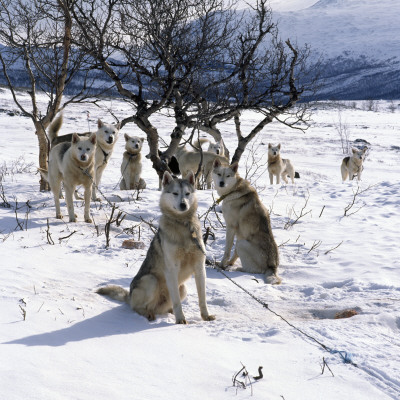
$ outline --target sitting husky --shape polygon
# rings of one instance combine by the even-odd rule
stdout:
[[[280,153],[281,145],[274,146],[269,142],[268,149],[268,169],[270,181],[270,184],[273,184],[273,177],[276,176],[276,183],[279,184],[280,182],[280,176],[288,184],[287,176],[291,177],[292,185],[294,182],[295,173],[294,168],[289,159],[282,159]]]
[[[84,212],[84,216],[85,222],[92,222],[89,212],[90,210],[90,201],[92,189],[92,178],[95,164],[96,134],[94,133],[87,139],[85,138],[81,139],[75,132],[70,143],[66,142],[55,145],[51,150],[49,156],[48,171],[39,169],[42,176],[48,182],[53,193],[56,210],[56,218],[61,219],[62,215],[60,210],[61,182],[63,182],[65,191],[65,196],[70,222],[76,222],[76,216],[74,212],[73,194],[78,185],[83,185],[85,189],[84,194],[85,205]]]
[[[98,129],[96,133],[97,140],[96,144],[95,163],[95,173],[93,177],[92,198],[93,201],[99,200],[96,194],[96,189],[99,185],[104,170],[112,154],[118,135],[120,127],[120,123],[116,125],[103,123],[99,118],[98,123]],[[58,136],[58,133],[61,127],[63,119],[62,113],[51,124],[48,131],[51,147],[59,143],[72,140],[71,139],[72,134]],[[91,133],[84,133],[78,136],[88,137]]]
[[[234,163],[224,168],[217,158],[214,163],[213,176],[215,186],[220,198],[217,202],[223,201],[222,210],[226,225],[226,239],[224,256],[221,262],[222,269],[233,264],[239,256],[243,267],[239,271],[265,274],[265,279],[267,283],[277,284],[281,283],[281,279],[277,274],[279,262],[279,252],[272,231],[268,212],[261,202],[255,189],[245,180],[237,174],[238,164]],[[235,237],[236,235],[236,245],[233,257],[230,257]]]
[[[363,168],[363,162],[366,152],[368,148],[365,147],[361,150],[356,148],[352,148],[352,155],[347,157],[343,158],[341,166],[341,170],[342,180],[345,181],[348,177],[351,181],[356,175],[358,180],[360,180]]]
[[[158,230],[151,243],[144,261],[136,276],[132,280],[129,291],[114,285],[98,289],[96,293],[109,296],[114,299],[128,303],[132,309],[150,320],[154,320],[156,315],[173,311],[177,324],[186,324],[186,320],[182,310],[181,302],[186,296],[186,289],[184,282],[194,273],[197,288],[201,315],[202,319],[208,321],[215,320],[214,316],[209,314],[206,303],[205,268],[205,248],[203,243],[200,222],[197,216],[197,202],[194,185],[194,175],[191,171],[184,179],[173,178],[169,172],[165,172],[162,179],[163,189],[160,199],[160,207],[162,214]]]
[[[125,147],[126,150],[123,155],[123,160],[121,165],[121,169],[122,179],[120,183],[120,190],[137,190],[146,188],[146,182],[141,177],[142,168],[141,157],[141,151],[144,140],[144,138],[140,138],[135,136],[131,137],[125,133],[124,137],[126,142]]]
[[[200,151],[190,151],[185,148],[185,146],[180,146],[175,156],[176,156],[182,176],[188,173],[188,171],[193,171],[197,172],[200,163],[202,163],[202,167],[199,175],[198,180],[199,181],[200,176],[203,175],[207,185],[207,189],[211,189],[212,181],[212,174],[213,164],[215,159],[219,159],[222,163],[228,165],[228,160],[225,156],[221,155],[217,155],[216,153],[208,151],[198,152]]]

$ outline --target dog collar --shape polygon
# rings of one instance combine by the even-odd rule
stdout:
[[[232,192],[228,192],[230,193],[227,193],[219,197],[216,201],[217,205],[218,204],[223,201],[226,197],[230,195]]]
[[[110,153],[106,153],[103,148],[99,145],[100,148],[104,156],[104,159],[103,164],[105,164],[109,161],[107,159]]]

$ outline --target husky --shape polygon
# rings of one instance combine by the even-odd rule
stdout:
[[[281,279],[277,273],[279,262],[279,252],[272,232],[269,214],[267,210],[263,205],[256,191],[249,183],[238,175],[238,164],[234,163],[226,167],[221,165],[220,161],[216,159],[213,166],[213,178],[217,192],[220,197],[217,202],[223,201],[222,210],[226,225],[226,239],[224,255],[221,264],[222,268],[233,265],[239,256],[243,267],[236,270],[252,273],[264,273],[266,283],[281,284]],[[232,258],[230,258],[235,236],[236,238],[236,246]]]
[[[206,302],[205,248],[203,243],[200,222],[197,216],[197,202],[194,185],[195,181],[194,173],[190,172],[184,179],[175,178],[166,170],[162,180],[163,188],[160,198],[160,207],[162,215],[159,224],[159,228],[150,245],[146,257],[137,274],[132,280],[129,291],[115,285],[103,287],[97,290],[99,294],[108,296],[114,299],[128,303],[134,311],[150,320],[154,320],[156,315],[173,311],[177,324],[187,324],[182,308],[181,302],[186,296],[186,288],[184,283],[194,273],[197,289],[201,316],[203,320],[208,321],[214,320],[215,316],[209,314]]]
[[[212,142],[206,138],[201,138],[197,139],[193,144],[195,148],[200,149],[200,148],[203,144],[204,143],[209,143],[207,151],[221,156],[225,156],[225,148],[222,139],[216,142]]]
[[[352,181],[356,175],[358,180],[360,181],[363,168],[363,163],[365,156],[365,154],[368,148],[365,147],[361,150],[356,148],[352,148],[352,155],[347,157],[343,158],[341,165],[341,170],[342,180],[344,181],[348,178]]]
[[[95,132],[88,138],[81,139],[75,132],[70,143],[64,142],[54,146],[49,153],[48,171],[38,169],[44,179],[49,182],[50,187],[53,193],[56,211],[56,218],[63,219],[60,208],[61,186],[61,182],[63,182],[65,191],[65,196],[70,222],[76,222],[76,216],[74,212],[73,194],[78,185],[83,185],[85,190],[84,195],[85,204],[84,211],[84,216],[85,222],[92,223],[89,212],[90,210],[90,201],[92,190],[92,177],[94,172],[96,143],[97,139]]]
[[[142,138],[125,134],[124,137],[126,142],[125,147],[126,150],[123,154],[123,160],[121,166],[121,170],[122,178],[120,184],[120,190],[137,190],[146,188],[146,182],[141,177],[142,168],[141,157],[141,151],[144,140],[144,138]]]
[[[279,184],[280,182],[280,176],[287,184],[288,182],[287,176],[291,177],[292,185],[294,182],[295,172],[292,164],[289,159],[282,159],[280,153],[281,145],[274,146],[269,142],[268,149],[268,169],[270,181],[271,186],[273,183],[273,177],[276,176],[276,183]]]
[[[99,186],[103,172],[110,158],[119,134],[120,124],[115,125],[103,123],[99,118],[98,123],[98,129],[96,133],[97,140],[96,144],[95,161],[95,172],[93,177],[92,194],[92,201],[100,200],[99,199],[96,194],[96,188]],[[63,120],[63,116],[61,113],[51,124],[48,131],[50,143],[52,147],[59,143],[72,140],[71,139],[72,134],[58,136],[58,133],[61,127]],[[90,136],[91,132],[86,132],[78,136],[85,137]]]
[[[217,155],[216,153],[208,151],[199,152],[197,151],[191,151],[187,150],[185,146],[180,146],[175,156],[178,161],[180,170],[183,175],[188,173],[188,171],[197,171],[200,163],[202,163],[202,167],[199,175],[198,180],[199,181],[200,176],[203,175],[207,185],[207,189],[211,189],[212,183],[212,172],[214,160],[217,159],[225,165],[229,164],[228,160],[225,156],[221,155]]]

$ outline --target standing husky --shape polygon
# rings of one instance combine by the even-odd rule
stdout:
[[[123,155],[123,160],[121,166],[121,170],[122,178],[120,184],[120,190],[137,190],[146,188],[146,182],[141,177],[142,168],[141,157],[141,151],[144,140],[144,138],[140,138],[135,136],[131,137],[125,133],[124,137],[126,142],[125,147],[126,150]]]
[[[270,184],[273,184],[273,177],[276,176],[276,183],[279,184],[280,182],[280,176],[288,184],[287,176],[288,174],[291,179],[293,185],[294,181],[295,173],[294,168],[289,159],[282,159],[280,153],[281,145],[273,146],[269,142],[268,149],[268,173],[269,171]]]
[[[119,133],[120,124],[115,125],[103,123],[99,118],[98,123],[98,129],[96,133],[97,140],[95,158],[95,172],[93,176],[92,199],[94,201],[98,200],[96,193],[96,189],[99,185],[104,170],[110,158]],[[61,113],[52,123],[49,128],[48,132],[51,145],[52,146],[62,142],[69,141],[72,134],[58,136],[58,133],[61,127],[63,119],[63,115]],[[79,136],[89,136],[91,133],[84,133]]]
[[[228,160],[225,156],[217,155],[216,153],[208,151],[204,151],[201,153],[198,151],[188,151],[184,146],[180,146],[175,156],[177,158],[182,175],[188,174],[188,171],[197,171],[200,163],[202,163],[201,173],[199,174],[198,181],[202,173],[207,184],[207,189],[210,189],[212,184],[212,172],[214,160],[218,158],[221,163],[228,165]]]
[[[281,279],[277,274],[279,262],[279,252],[272,231],[268,212],[261,202],[255,189],[245,180],[237,174],[238,164],[234,163],[227,167],[223,167],[217,158],[214,163],[213,176],[216,189],[220,197],[219,201],[223,201],[222,210],[226,225],[226,242],[224,255],[220,265],[224,267],[232,265],[239,256],[242,264],[241,271],[252,273],[263,273],[267,283],[277,284],[281,283]],[[230,259],[235,236],[236,236],[236,245],[233,257]]]
[[[94,132],[88,139],[81,139],[75,132],[70,143],[66,142],[58,144],[52,148],[49,155],[48,172],[44,170],[40,169],[39,170],[44,179],[48,181],[54,196],[56,211],[56,218],[61,219],[62,215],[60,210],[61,182],[64,182],[65,196],[70,222],[76,222],[76,217],[74,211],[73,194],[78,185],[83,185],[85,189],[84,194],[85,205],[84,212],[85,222],[92,222],[89,212],[90,210],[90,201],[92,189],[92,178],[94,171],[96,142],[97,138]]]
[[[165,172],[162,179],[163,189],[160,199],[160,207],[162,214],[158,230],[151,243],[145,259],[137,274],[132,280],[129,292],[121,287],[113,285],[98,289],[97,293],[109,296],[114,299],[128,303],[132,309],[150,320],[154,320],[156,314],[162,314],[173,311],[177,324],[186,324],[186,320],[182,310],[181,302],[186,296],[186,288],[184,283],[194,273],[197,288],[200,310],[202,319],[208,321],[215,320],[214,316],[209,314],[206,303],[205,268],[205,250],[202,237],[200,222],[196,214],[197,210],[197,201],[194,186],[194,176],[191,171],[184,179],[173,178],[169,172]]]
[[[193,145],[195,147],[199,149],[201,147],[203,143],[209,143],[209,145],[207,151],[221,156],[225,156],[225,148],[222,139],[216,142],[215,143],[210,141],[209,139],[205,138],[202,137],[195,141]]]
[[[361,150],[356,148],[352,148],[352,155],[347,157],[343,158],[341,166],[341,170],[342,180],[345,181],[348,177],[351,181],[356,175],[358,180],[360,180],[363,168],[363,162],[366,152],[368,148],[365,147]]]

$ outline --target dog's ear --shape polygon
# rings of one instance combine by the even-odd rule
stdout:
[[[364,153],[369,149],[365,146],[362,151]]]
[[[277,147],[278,147],[279,150],[281,148],[281,144],[279,143]]]
[[[221,161],[217,158],[216,157],[213,164],[213,168],[219,168],[221,165]]]
[[[352,149],[352,153],[355,154],[358,152],[358,149],[357,149],[353,147]]]
[[[235,174],[237,173],[238,169],[238,162],[234,162],[234,163],[230,165],[230,167]]]
[[[129,134],[128,136],[125,132],[124,137],[126,142],[130,139]]]
[[[142,138],[139,138],[142,143],[144,142],[145,138],[141,137]]]
[[[104,124],[99,118],[98,121],[98,127],[99,129],[103,127],[104,125]]]
[[[122,123],[118,122],[115,127],[116,127],[116,128],[119,132],[121,125],[121,124]]]
[[[272,148],[272,144],[270,142],[268,145],[268,148]]]
[[[189,181],[190,184],[194,186],[195,184],[195,176],[193,172],[191,171],[190,171],[186,174],[185,179]]]
[[[72,143],[75,144],[79,142],[80,140],[80,138],[78,134],[77,133],[73,133],[72,138]]]
[[[92,133],[89,139],[93,145],[95,145],[97,140],[97,138],[96,133]]]
[[[173,178],[171,174],[167,171],[165,171],[163,177],[162,181],[162,185],[165,186],[169,184],[173,181]]]

